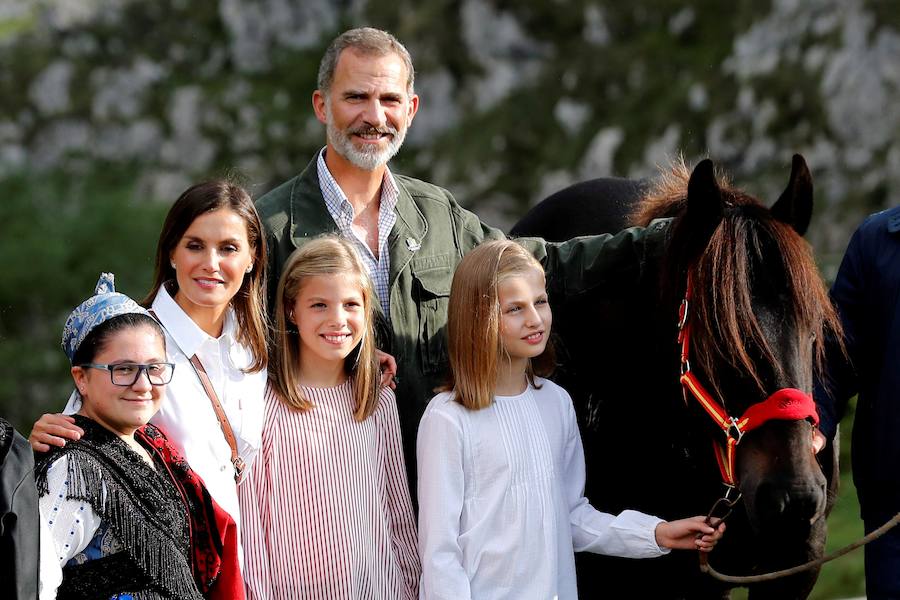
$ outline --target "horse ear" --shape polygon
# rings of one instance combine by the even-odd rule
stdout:
[[[724,206],[721,191],[716,181],[712,160],[705,159],[694,168],[688,183],[686,212],[684,218],[693,234],[690,238],[695,246],[691,254],[698,255],[702,253],[716,228],[722,220],[724,212]]]
[[[802,237],[806,232],[811,220],[813,204],[813,187],[811,175],[804,158],[798,154],[794,154],[792,161],[792,168],[788,185],[771,209],[771,214],[775,219],[791,226]]]

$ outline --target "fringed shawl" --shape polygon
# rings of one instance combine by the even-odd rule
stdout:
[[[244,600],[244,588],[237,556],[237,525],[227,512],[214,502],[201,478],[190,467],[187,462],[168,440],[161,430],[148,424],[136,432],[136,438],[146,447],[155,451],[167,466],[189,508],[191,537],[191,550],[195,581],[203,594],[212,599]]]
[[[141,594],[139,590],[130,590],[136,599],[161,597],[183,599],[201,599],[192,570],[190,521],[183,494],[172,480],[168,466],[152,447],[148,448],[155,459],[157,470],[152,468],[115,435],[90,419],[75,414],[76,424],[86,432],[81,439],[52,450],[40,458],[35,471],[38,492],[41,496],[48,494],[47,469],[61,456],[67,456],[68,472],[66,498],[87,502],[104,522],[108,523],[124,548],[124,552],[142,577],[137,579],[148,581],[147,594]],[[147,445],[146,435],[161,436],[156,429],[148,425],[143,435],[137,435],[136,439]]]

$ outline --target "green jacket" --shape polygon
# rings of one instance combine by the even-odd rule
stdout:
[[[446,331],[448,302],[453,272],[463,255],[483,241],[504,238],[504,233],[481,222],[476,215],[460,206],[448,191],[431,184],[394,173],[400,194],[396,206],[397,219],[388,239],[390,263],[390,310],[392,337],[389,349],[398,363],[397,396],[406,455],[413,458],[419,420],[436,387],[442,383],[447,364]],[[606,284],[621,285],[640,278],[647,257],[662,253],[667,227],[664,220],[645,229],[632,228],[618,234],[585,237],[558,244],[532,238],[522,241],[543,264],[547,273],[551,302]],[[327,210],[318,182],[317,165],[315,157],[302,173],[261,197],[256,204],[266,232],[269,257],[269,305],[271,309],[282,267],[291,253],[313,237],[329,232],[337,232],[337,227]],[[407,464],[411,466],[415,461],[408,457]]]

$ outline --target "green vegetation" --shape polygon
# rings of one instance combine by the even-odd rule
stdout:
[[[3,276],[0,280],[0,382],[0,413],[27,435],[36,417],[47,411],[58,411],[63,407],[71,389],[68,364],[59,344],[63,324],[70,311],[91,293],[101,271],[115,272],[117,289],[138,299],[147,291],[152,275],[152,259],[156,239],[168,206],[160,203],[140,201],[136,198],[134,170],[101,166],[77,177],[56,173],[15,175],[0,182],[5,198],[0,204],[0,222],[4,225],[0,239],[0,254],[3,258]]]

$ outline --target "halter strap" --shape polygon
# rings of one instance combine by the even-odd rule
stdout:
[[[690,341],[692,324],[689,311],[692,293],[692,278],[689,272],[684,296],[679,310],[678,329],[678,342],[681,346],[681,374],[680,379],[686,403],[689,396],[695,399],[725,435],[724,444],[713,440],[714,451],[723,483],[730,488],[736,487],[737,481],[734,465],[737,446],[746,432],[755,429],[772,420],[796,420],[811,419],[814,425],[818,425],[819,419],[814,401],[810,394],[795,388],[781,388],[769,396],[765,401],[752,405],[738,418],[731,416],[725,408],[702,384],[690,367]]]

